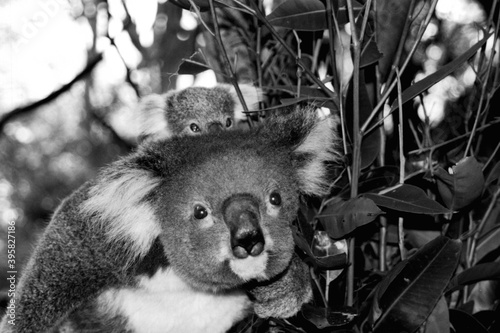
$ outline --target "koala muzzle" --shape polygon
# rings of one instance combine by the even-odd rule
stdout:
[[[259,224],[260,220],[259,207],[257,201],[252,197],[248,195],[240,195],[229,198],[224,205],[224,219],[230,231],[231,239],[231,247],[234,256],[241,259],[247,258],[249,256],[257,256],[263,252],[265,243],[263,234]]]
[[[219,132],[223,130],[224,129],[223,125],[219,122],[213,122],[208,125],[208,132]]]

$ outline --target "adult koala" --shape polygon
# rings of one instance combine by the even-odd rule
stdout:
[[[307,267],[295,256],[290,222],[296,218],[301,194],[322,195],[328,191],[326,162],[336,159],[336,132],[331,118],[319,119],[311,109],[298,109],[286,116],[271,118],[258,128],[245,131],[224,131],[202,135],[147,141],[134,153],[103,169],[97,179],[84,185],[60,204],[22,275],[15,299],[15,320],[5,317],[0,328],[1,332],[223,332],[253,311],[262,316],[288,317],[296,313],[311,296]]]

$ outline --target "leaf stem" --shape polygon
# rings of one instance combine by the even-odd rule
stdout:
[[[469,267],[472,267],[475,263],[475,259],[476,255],[475,252],[477,244],[477,242],[486,223],[491,213],[497,202],[500,195],[500,188],[497,188],[497,189],[493,196],[487,209],[487,210],[482,218],[476,231],[473,237],[472,243],[471,245],[468,259],[469,263]]]
[[[359,105],[360,67],[361,45],[357,34],[352,0],[346,0],[347,6],[352,38],[353,62],[353,131],[353,147],[352,166],[351,189],[351,198],[355,198],[358,194],[358,185],[361,163],[361,146],[362,136],[359,125]],[[347,276],[347,306],[353,306],[354,282],[354,262],[355,238],[351,238],[349,241],[349,264]]]

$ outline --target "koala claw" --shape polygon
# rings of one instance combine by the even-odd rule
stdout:
[[[248,291],[254,300],[254,311],[257,316],[263,318],[273,317],[278,318],[287,318],[296,314],[300,309],[303,304],[309,302],[312,298],[312,292],[310,280],[310,275],[308,266],[298,257],[294,255],[287,270],[271,280],[251,286]]]

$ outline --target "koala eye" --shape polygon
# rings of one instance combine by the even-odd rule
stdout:
[[[232,124],[232,119],[231,118],[227,118],[226,123],[226,127],[230,127]]]
[[[277,206],[281,205],[282,200],[280,194],[278,192],[274,191],[270,194],[269,201],[272,205]]]
[[[192,123],[190,126],[191,131],[195,133],[200,132],[201,130],[199,126],[195,123]]]
[[[208,213],[207,209],[201,205],[195,205],[193,214],[196,219],[200,220],[205,218],[206,216],[207,218]]]

